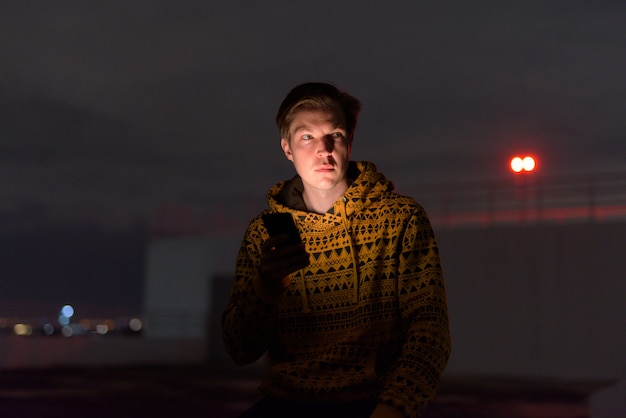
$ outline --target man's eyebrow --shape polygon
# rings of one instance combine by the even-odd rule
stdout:
[[[299,125],[294,128],[293,129],[293,133],[295,133],[301,130],[310,130],[309,126],[305,124],[301,125]],[[335,130],[345,130],[345,128],[338,123],[335,123],[332,129]]]

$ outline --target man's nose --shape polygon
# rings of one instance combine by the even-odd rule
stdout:
[[[331,154],[334,148],[334,140],[331,135],[327,135],[322,137],[322,139],[320,143],[318,154],[322,155],[323,154]]]

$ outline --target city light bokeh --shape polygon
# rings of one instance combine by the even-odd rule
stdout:
[[[36,319],[0,317],[0,335],[12,335],[22,337],[47,336],[60,336],[67,337],[97,335],[101,336],[108,335],[139,335],[143,330],[143,321],[137,317],[131,317],[95,319],[83,318],[77,320],[75,308],[71,305],[63,305],[59,311],[54,322],[42,316]]]

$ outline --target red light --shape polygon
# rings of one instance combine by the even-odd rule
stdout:
[[[511,161],[510,165],[512,170],[517,173],[521,172],[523,168],[523,162],[522,158],[518,157],[514,157]]]
[[[510,166],[513,172],[517,173],[526,172],[530,172],[534,170],[536,166],[536,162],[533,156],[529,156],[521,157],[517,156],[512,158],[510,162]]]
[[[523,164],[523,169],[528,172],[533,171],[536,165],[535,160],[534,158],[530,156],[527,156],[522,159]]]

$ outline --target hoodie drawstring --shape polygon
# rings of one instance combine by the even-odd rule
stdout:
[[[297,281],[300,285],[300,289],[302,301],[303,308],[303,313],[309,313],[310,311],[307,295],[304,276],[301,269],[298,272],[299,277]]]
[[[356,250],[354,246],[352,235],[350,233],[350,224],[348,219],[346,206],[347,202],[347,198],[344,196],[341,198],[342,204],[340,207],[341,211],[341,216],[344,228],[346,234],[350,240],[350,246],[353,268],[353,287],[352,304],[358,304],[359,286],[359,282],[357,273],[357,269]]]
[[[352,237],[350,233],[350,224],[348,218],[346,205],[348,200],[345,196],[341,198],[342,205],[339,205],[339,210],[342,221],[342,223],[346,236],[348,236],[350,240],[350,251],[352,260],[353,270],[352,280],[353,280],[352,304],[358,304],[359,288],[359,283],[357,271],[357,266],[356,251]],[[303,313],[310,313],[310,309],[307,294],[304,274],[302,270],[297,271],[298,279],[298,284],[301,295],[302,303],[302,309]]]
[[[293,274],[298,276],[296,281],[298,285],[301,295],[302,303],[302,307],[303,313],[310,313],[310,308],[308,302],[304,275],[302,269],[297,271],[298,272]],[[292,216],[294,217],[294,222],[297,218],[297,215],[292,212]],[[292,280],[297,278],[292,276]]]

